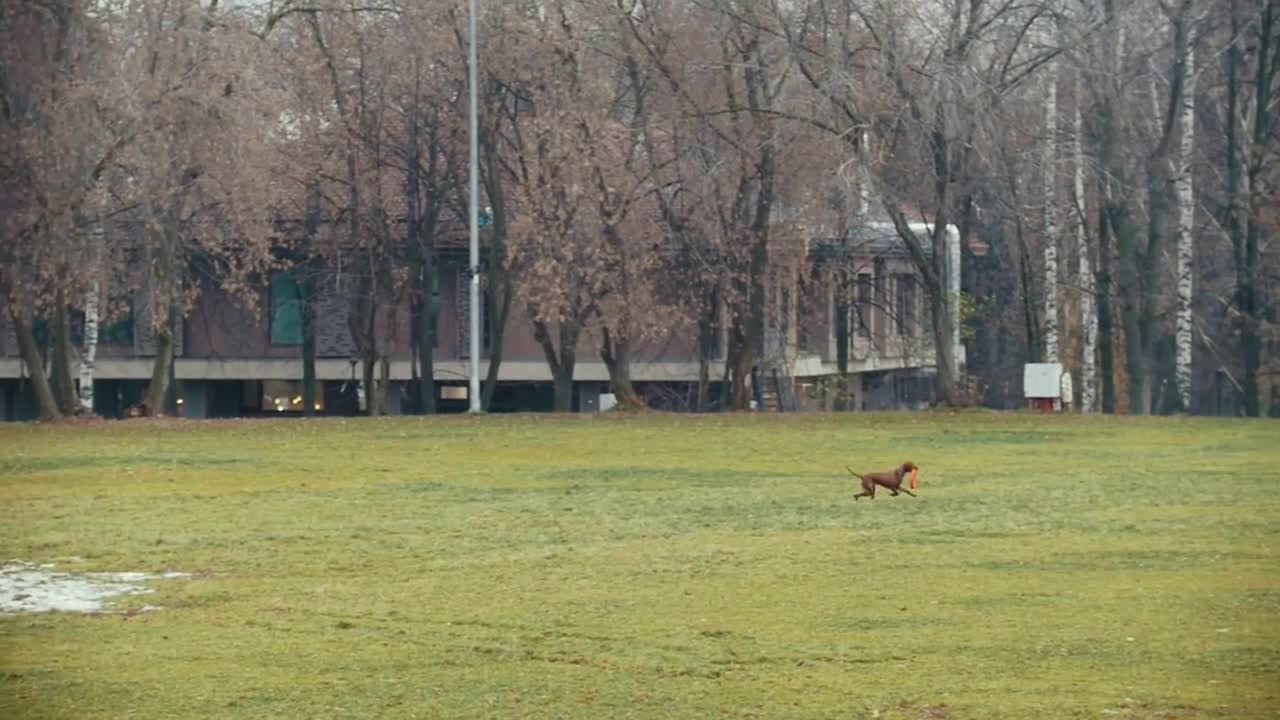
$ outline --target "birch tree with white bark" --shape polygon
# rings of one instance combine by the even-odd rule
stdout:
[[[1041,172],[1043,200],[1044,310],[1045,319],[1044,330],[1044,363],[1059,363],[1058,263],[1057,142],[1058,104],[1057,99],[1058,63],[1055,57],[1049,60],[1044,70],[1044,146]]]
[[[1086,219],[1085,188],[1086,165],[1083,148],[1083,121],[1080,106],[1080,95],[1084,89],[1078,80],[1076,91],[1077,95],[1073,116],[1073,129],[1071,143],[1073,174],[1073,190],[1075,242],[1078,259],[1077,284],[1080,297],[1080,316],[1083,338],[1081,356],[1081,398],[1079,407],[1081,412],[1093,412],[1096,404],[1097,374],[1096,360],[1098,333],[1098,318],[1095,297],[1095,281]]]
[[[1178,396],[1183,412],[1192,410],[1193,314],[1193,291],[1195,244],[1195,198],[1192,169],[1195,128],[1195,42],[1193,38],[1188,41],[1185,62],[1187,89],[1183,97],[1180,140],[1175,173],[1175,190],[1179,209],[1177,223],[1177,278],[1175,379]]]
[[[101,225],[95,225],[91,231],[91,248],[87,272],[89,276],[88,287],[85,292],[84,305],[83,339],[78,369],[78,397],[81,409],[84,413],[92,413],[94,404],[94,390],[95,364],[99,333],[102,286],[101,278],[104,271],[103,262],[105,251],[106,236]]]

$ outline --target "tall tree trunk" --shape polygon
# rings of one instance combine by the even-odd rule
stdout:
[[[1045,362],[1059,363],[1058,273],[1058,245],[1056,165],[1057,153],[1057,61],[1051,61],[1045,71],[1046,81],[1044,106],[1045,144],[1042,171],[1044,246],[1044,334]]]
[[[1266,291],[1258,286],[1262,285],[1261,248],[1261,220],[1259,216],[1264,206],[1275,202],[1262,177],[1266,153],[1264,146],[1271,141],[1276,88],[1274,80],[1280,65],[1280,40],[1277,36],[1277,15],[1280,11],[1280,1],[1267,0],[1258,26],[1257,65],[1254,84],[1255,91],[1253,141],[1249,171],[1248,231],[1246,235],[1246,261],[1250,301],[1246,314],[1249,330],[1245,338],[1246,414],[1254,418],[1262,415],[1259,381],[1263,345],[1262,326],[1266,316]]]
[[[419,308],[417,319],[418,326],[416,335],[417,345],[418,379],[418,411],[424,414],[435,414],[437,409],[434,374],[434,350],[438,311],[434,297],[436,268],[434,262],[424,260],[421,274]]]
[[[364,362],[365,370],[365,384],[367,415],[371,417],[381,416],[385,412],[383,402],[385,396],[380,374],[383,359],[376,346],[367,354]]]
[[[573,412],[573,392],[574,374],[576,363],[576,353],[579,330],[576,326],[562,322],[559,326],[559,357],[554,378],[555,384],[555,411],[560,412]]]
[[[566,367],[557,370],[553,376],[554,397],[553,402],[553,410],[558,413],[568,413],[573,411],[573,372],[571,368]]]
[[[514,296],[514,285],[507,266],[506,240],[507,226],[506,220],[505,189],[502,179],[502,169],[496,145],[497,139],[486,131],[481,137],[484,159],[481,178],[490,206],[490,228],[485,263],[488,288],[486,306],[488,311],[485,321],[489,329],[489,345],[488,368],[482,388],[482,410],[488,412],[498,385],[504,354],[505,332],[511,313]]]
[[[951,305],[945,292],[929,293],[931,312],[931,325],[935,338],[943,338],[935,341],[935,353],[937,368],[937,388],[939,401],[945,405],[955,406],[959,400],[955,369],[958,359],[955,355],[955,346],[952,341],[954,325],[951,314]]]
[[[376,262],[367,255],[364,276],[354,283],[356,296],[352,296],[350,322],[353,338],[362,363],[362,372],[361,376],[365,402],[365,414],[372,417],[380,414],[377,389],[378,343],[377,287],[373,276],[376,272]]]
[[[17,305],[9,303],[9,314],[17,337],[21,357],[26,366],[28,377],[34,392],[39,419],[47,421],[60,418],[62,415],[45,371],[45,365],[33,332],[30,311],[21,311]]]
[[[735,318],[733,325],[735,329],[731,334],[731,343],[736,343],[739,349],[734,358],[732,406],[734,410],[745,410],[750,408],[750,394],[747,387],[746,380],[755,361],[758,347],[764,338],[768,271],[768,232],[769,200],[761,199],[757,211],[756,221],[751,233],[752,241],[747,283],[746,318]],[[772,183],[772,160],[763,160],[762,164],[768,166],[768,186]],[[759,192],[762,197],[771,194],[770,190],[763,189]],[[766,183],[765,173],[762,169],[762,185]]]
[[[60,411],[64,415],[75,415],[79,404],[73,373],[73,346],[69,318],[69,312],[65,289],[59,287],[55,292],[55,301],[51,316],[50,328],[53,342],[52,353],[52,361],[53,387]]]
[[[753,342],[749,344],[748,335],[741,319],[736,317],[730,324],[729,335],[729,350],[726,367],[729,383],[727,389],[728,395],[726,407],[736,411],[750,409],[751,389],[746,382],[752,375],[753,360],[756,355]]]
[[[307,299],[302,301],[302,414],[310,418],[316,414],[316,406],[320,400],[320,384],[316,377],[316,310],[314,298],[314,282],[307,281]]]
[[[718,399],[719,410],[732,410],[735,390],[734,381],[735,374],[741,376],[738,366],[739,347],[735,337],[737,333],[736,323],[731,321],[725,332],[726,341],[725,354],[725,361],[721,377]],[[745,387],[742,392],[746,393]]]
[[[1245,414],[1253,418],[1262,414],[1258,375],[1261,365],[1263,343],[1261,333],[1265,310],[1260,284],[1261,230],[1258,214],[1268,199],[1260,177],[1266,155],[1264,148],[1270,137],[1275,73],[1280,62],[1276,34],[1277,1],[1267,1],[1257,23],[1256,67],[1253,85],[1255,91],[1252,138],[1246,140],[1238,137],[1237,123],[1242,123],[1242,93],[1246,91],[1240,75],[1245,71],[1243,25],[1237,0],[1231,2],[1231,45],[1228,50],[1228,223],[1233,245],[1236,275],[1236,299],[1241,332],[1242,387]]]
[[[1172,18],[1174,51],[1167,111],[1160,119],[1161,129],[1158,142],[1146,159],[1147,228],[1145,246],[1139,246],[1137,230],[1126,205],[1113,203],[1109,213],[1120,250],[1122,289],[1124,296],[1124,324],[1131,413],[1150,414],[1153,408],[1155,339],[1162,262],[1169,209],[1170,157],[1175,134],[1180,124],[1188,77],[1186,62],[1190,45],[1185,10],[1191,2],[1183,2],[1184,13]],[[1111,166],[1119,171],[1118,163]]]
[[[1095,278],[1095,285],[1097,305],[1097,333],[1101,380],[1101,409],[1103,413],[1112,414],[1116,412],[1116,405],[1114,333],[1111,286],[1112,250],[1110,239],[1110,225],[1107,215],[1109,185],[1099,205],[1098,214],[1098,268]]]
[[[1039,315],[1036,310],[1035,295],[1035,282],[1031,259],[1031,252],[1027,242],[1020,213],[1014,213],[1014,228],[1019,254],[1019,268],[1023,289],[1023,310],[1025,339],[1028,362],[1034,363],[1043,362],[1042,348]]]
[[[709,402],[710,382],[710,362],[707,353],[704,349],[699,352],[699,373],[694,402],[695,411],[702,412],[706,411]],[[705,335],[700,335],[700,348],[706,348]]]
[[[296,284],[298,295],[298,307],[302,315],[302,414],[306,419],[316,415],[316,407],[320,401],[320,383],[316,376],[316,319],[317,271],[314,261],[308,259],[301,265],[302,275]]]
[[[302,316],[303,414],[309,417],[314,415],[319,401],[320,391],[316,368],[317,352],[317,306],[321,280],[319,262],[316,256],[316,237],[321,219],[320,194],[318,183],[309,182],[306,189],[305,224],[306,235],[300,267],[303,275],[296,286],[300,294],[299,301]]]
[[[735,323],[739,328],[739,345],[742,352],[736,357],[734,384],[734,410],[744,410],[750,407],[750,399],[746,393],[745,374],[749,374],[758,347],[764,338],[769,260],[769,242],[774,186],[777,170],[774,143],[766,141],[759,147],[759,155],[754,167],[758,183],[749,231],[751,243],[748,273],[747,312],[744,327],[741,323],[742,318],[735,318]],[[767,132],[766,137],[773,137],[771,117],[759,111],[770,109],[768,65],[756,38],[745,53],[742,67],[748,107],[753,111],[753,121],[764,125]]]
[[[849,380],[850,317],[850,286],[848,269],[843,265],[835,271],[836,295],[834,306],[834,314],[837,374],[837,385],[834,406],[835,411],[850,411],[848,390]]]
[[[424,207],[422,192],[423,181],[422,172],[423,149],[421,140],[422,124],[417,114],[417,97],[408,124],[408,143],[406,161],[405,199],[408,218],[408,242],[417,259],[418,290],[416,303],[415,328],[417,367],[417,406],[420,413],[433,415],[436,411],[434,367],[434,353],[438,310],[436,300],[438,281],[434,242],[436,218],[439,204],[436,200],[434,182],[436,170],[434,134],[428,137],[427,201]]]
[[[387,414],[388,400],[391,385],[390,376],[391,359],[390,355],[383,354],[379,358],[378,363],[379,375],[377,383],[377,401],[379,414],[383,415]]]
[[[1099,324],[1099,344],[1103,381],[1103,411],[1109,413],[1116,412],[1114,321],[1112,302],[1112,240],[1114,227],[1112,216],[1115,205],[1124,201],[1118,196],[1123,189],[1124,165],[1119,153],[1121,85],[1120,76],[1124,54],[1124,31],[1119,20],[1114,0],[1103,0],[1105,35],[1102,39],[1106,77],[1106,85],[1102,101],[1097,111],[1101,127],[1098,148],[1098,162],[1101,167],[1101,186],[1099,209],[1099,235],[1097,280]]]
[[[631,309],[624,306],[612,321],[597,311],[601,321],[601,338],[600,355],[610,376],[610,387],[619,406],[624,409],[639,409],[646,406],[645,401],[636,391],[631,378]],[[632,272],[628,266],[628,251],[615,223],[610,221],[602,231],[612,248],[618,261],[617,289],[625,303],[631,298]],[[597,183],[603,197],[608,195],[607,185],[597,162],[596,167]],[[610,210],[601,202],[602,216],[609,216]]]
[[[510,276],[506,269],[491,270],[488,274],[490,288],[486,304],[489,311],[485,320],[489,328],[490,342],[487,373],[482,389],[482,408],[485,412],[489,411],[498,385],[504,349],[505,332],[511,312],[514,290]]]
[[[636,391],[631,378],[630,343],[625,333],[611,333],[607,326],[602,329],[601,357],[609,373],[611,390],[615,396],[619,407],[626,409],[636,409],[645,407],[646,403]]]
[[[77,373],[79,385],[78,389],[79,411],[86,414],[93,414],[94,400],[94,384],[96,353],[99,337],[101,290],[100,278],[103,271],[103,257],[106,250],[106,232],[100,224],[95,224],[90,237],[91,246],[88,271],[90,279],[84,302],[84,322],[81,355]]]
[[[421,256],[418,268],[418,291],[415,335],[417,363],[417,401],[418,411],[423,414],[436,414],[437,408],[434,369],[434,348],[437,336],[438,303],[436,298],[438,285],[438,272],[433,244],[425,245],[420,242],[414,242]]]
[[[1098,339],[1098,316],[1095,303],[1095,282],[1092,269],[1086,219],[1085,180],[1085,164],[1083,150],[1083,128],[1082,115],[1079,105],[1079,94],[1084,90],[1078,82],[1076,106],[1074,112],[1072,143],[1075,238],[1079,265],[1077,280],[1080,298],[1080,316],[1083,338],[1081,364],[1081,391],[1080,412],[1094,412],[1096,404],[1096,387],[1097,371],[1095,363]]]
[[[1192,412],[1192,319],[1195,202],[1192,175],[1195,122],[1194,103],[1195,98],[1194,79],[1194,47],[1189,45],[1186,57],[1186,72],[1188,86],[1182,108],[1182,126],[1175,183],[1179,207],[1177,257],[1177,288],[1175,381],[1182,412]]]
[[[935,172],[940,173],[935,179],[935,199],[940,203],[931,223],[922,228],[931,235],[931,250],[926,254],[915,229],[907,222],[902,206],[888,201],[884,205],[894,224],[898,237],[904,241],[917,268],[921,273],[930,309],[930,322],[934,335],[936,375],[935,386],[939,403],[954,407],[959,401],[957,341],[959,329],[951,313],[960,299],[955,289],[959,282],[958,234],[952,239],[947,210],[950,200],[950,162],[945,156],[946,141],[941,132],[935,131],[932,135]],[[883,308],[890,305],[878,286],[876,295]],[[876,273],[877,285],[883,276],[878,259]]]
[[[1233,247],[1233,255],[1236,278],[1235,305],[1240,314],[1241,356],[1246,371],[1243,380],[1246,407],[1249,395],[1256,395],[1256,380],[1247,372],[1251,362],[1250,344],[1252,331],[1248,309],[1252,304],[1252,291],[1250,277],[1252,263],[1246,248],[1246,235],[1242,218],[1243,149],[1238,126],[1240,119],[1243,89],[1241,79],[1244,61],[1242,47],[1243,42],[1239,0],[1230,2],[1230,43],[1227,54],[1227,78],[1226,165],[1227,197],[1226,220]]]
[[[365,354],[362,364],[362,381],[365,397],[365,406],[366,416],[375,417],[381,414],[381,408],[379,404],[379,394],[377,386],[378,380],[377,376],[379,363],[376,354]]]
[[[710,365],[713,358],[713,351],[716,338],[712,335],[720,331],[713,322],[719,301],[719,295],[714,287],[706,296],[706,304],[703,312],[699,314],[698,322],[699,332],[699,375],[695,405],[697,411],[702,412],[708,410],[710,387]]]
[[[1142,271],[1145,263],[1157,263],[1160,258],[1143,252],[1139,245],[1139,234],[1124,200],[1113,197],[1107,204],[1107,220],[1117,243],[1120,275],[1121,317],[1124,332],[1126,372],[1128,383],[1129,414],[1146,415],[1151,413],[1152,389],[1151,302],[1156,289],[1145,282],[1147,274]],[[1159,230],[1158,225],[1164,221],[1166,203],[1163,187],[1163,174],[1153,169],[1147,188],[1149,221],[1147,226],[1152,239],[1158,243]]]
[[[175,345],[169,313],[169,305],[157,303],[153,310],[156,315],[155,336],[155,355],[153,361],[150,380],[144,398],[144,407],[147,414],[157,416],[165,414]]]
[[[173,374],[173,365],[175,345],[174,331],[177,320],[176,301],[179,286],[176,270],[176,258],[178,238],[178,215],[181,199],[174,199],[164,212],[160,227],[152,230],[156,254],[151,260],[149,276],[150,291],[148,301],[151,309],[156,348],[149,383],[144,395],[144,411],[151,415],[165,415],[170,383]],[[155,218],[155,212],[149,214]]]
[[[1150,290],[1142,285],[1141,266],[1144,260],[1138,246],[1138,232],[1129,217],[1127,208],[1113,201],[1109,206],[1108,219],[1117,242],[1120,266],[1121,318],[1124,331],[1126,371],[1128,383],[1129,413],[1135,415],[1149,415],[1151,405],[1150,360],[1144,336],[1145,320],[1144,316],[1145,296]],[[1151,199],[1158,204],[1162,201],[1152,194]],[[1153,207],[1150,211],[1158,216],[1162,213]]]
[[[530,317],[534,327],[534,336],[543,351],[552,375],[554,384],[554,411],[559,412],[571,412],[573,408],[573,386],[576,361],[576,352],[580,328],[577,324],[565,321],[557,323],[557,339],[553,341],[547,324],[535,318],[531,309]]]
[[[81,411],[92,415],[94,404],[94,387],[95,363],[99,332],[100,298],[101,289],[97,274],[101,269],[99,263],[95,263],[91,272],[93,276],[85,298],[85,318],[83,332],[83,349],[78,371],[79,381],[79,402]]]

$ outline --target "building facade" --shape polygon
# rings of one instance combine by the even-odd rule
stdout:
[[[891,226],[877,225],[851,241],[810,241],[804,261],[774,273],[769,279],[765,336],[757,349],[756,402],[758,409],[820,409],[833,407],[839,378],[837,312],[848,309],[850,326],[847,370],[849,409],[881,409],[917,406],[931,399],[934,347],[926,297],[915,267]],[[302,414],[302,317],[293,275],[281,270],[261,280],[256,303],[245,303],[209,283],[178,327],[171,412],[185,417],[206,418]],[[318,272],[316,311],[317,415],[355,415],[363,411],[362,367],[349,325],[351,278],[337,266]],[[142,398],[154,363],[155,339],[144,294],[133,293],[127,309],[104,321],[100,328],[95,371],[95,413],[120,418]],[[438,258],[432,299],[438,309],[433,353],[436,395],[440,412],[461,412],[467,408],[469,310],[465,256],[445,251]],[[671,325],[633,350],[632,376],[638,391],[656,408],[690,410],[702,366],[696,323],[674,319]],[[505,330],[498,385],[491,411],[549,411],[553,397],[551,372],[527,318],[515,307]],[[414,412],[417,378],[411,303],[407,296],[393,300],[382,315],[388,384],[384,410],[391,414]],[[28,375],[6,314],[0,316],[0,420],[25,420],[36,415]],[[597,410],[608,393],[608,372],[599,355],[598,337],[588,330],[581,339],[575,373],[575,409]],[[724,375],[725,328],[718,327],[707,358],[713,398]],[[482,377],[488,373],[488,334],[479,363]],[[958,238],[952,267],[958,270]]]

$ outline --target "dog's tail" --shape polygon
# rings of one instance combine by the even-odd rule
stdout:
[[[859,479],[859,480],[863,480],[864,478],[863,476],[855,472],[850,468],[847,465],[846,468],[850,474]]]

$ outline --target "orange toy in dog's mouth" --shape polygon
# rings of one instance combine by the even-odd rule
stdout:
[[[917,489],[918,483],[918,468],[911,471],[910,480],[910,489]]]

